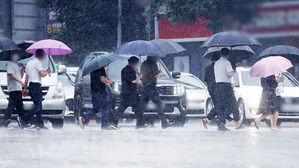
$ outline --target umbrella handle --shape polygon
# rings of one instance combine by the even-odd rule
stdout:
[[[48,68],[50,68],[50,55],[48,55]],[[47,75],[51,76],[51,72]]]

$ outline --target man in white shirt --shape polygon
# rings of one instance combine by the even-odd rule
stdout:
[[[33,102],[34,106],[33,108],[22,116],[17,118],[18,123],[20,127],[20,128],[24,128],[25,125],[29,123],[34,114],[35,115],[36,115],[37,120],[36,127],[42,129],[47,129],[44,125],[42,118],[42,98],[41,79],[42,77],[46,77],[50,72],[51,74],[51,70],[49,67],[46,72],[43,69],[42,62],[41,62],[45,57],[45,53],[42,49],[38,49],[35,53],[35,58],[29,61],[26,67],[26,74],[24,90],[23,95],[26,96],[28,95],[27,86],[28,86],[29,94]]]
[[[229,51],[227,48],[223,48],[222,50],[221,48],[221,58],[215,63],[214,67],[216,86],[216,95],[217,103],[215,109],[217,111],[218,119],[217,123],[218,125],[219,131],[228,131],[228,130],[225,126],[225,120],[232,112],[235,123],[237,129],[243,128],[239,122],[240,118],[239,113],[237,102],[235,97],[233,87],[234,89],[234,78],[233,80],[234,71],[230,62],[228,59],[229,57]]]
[[[24,75],[25,66],[26,65],[22,64],[22,68],[17,64],[18,58],[19,60],[19,55],[14,53],[11,57],[11,61],[7,64],[7,88],[9,96],[9,100],[8,107],[3,118],[0,121],[0,125],[6,127],[9,125],[11,115],[15,109],[19,116],[23,115],[24,113],[22,95],[22,86],[24,86],[24,84],[22,80],[23,75]]]

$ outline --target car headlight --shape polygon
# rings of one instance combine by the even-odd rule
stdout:
[[[184,86],[180,84],[181,85],[178,85],[174,86],[173,90],[173,94],[176,95],[181,94],[185,92],[185,90]]]
[[[118,93],[120,93],[121,89],[121,84],[118,83],[114,83],[113,86],[113,90]]]
[[[63,86],[61,82],[59,82],[55,89],[55,91],[52,98],[55,99],[60,99],[64,97]]]

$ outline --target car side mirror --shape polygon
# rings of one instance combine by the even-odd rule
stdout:
[[[66,74],[67,71],[66,66],[62,65],[59,65],[58,68],[57,73],[58,71],[58,75],[61,75]]]
[[[179,79],[181,75],[181,73],[179,72],[172,72],[172,77],[175,79]]]

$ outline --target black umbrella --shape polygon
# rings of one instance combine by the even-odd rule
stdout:
[[[282,56],[287,58],[293,62],[298,63],[299,63],[299,49],[295,47],[286,45],[278,45],[274,46],[267,48],[260,53],[259,57],[277,56]]]
[[[28,58],[32,56],[34,54],[27,53],[26,50],[28,48],[34,43],[36,42],[32,40],[21,40],[16,42],[17,46],[22,50],[19,52],[21,59],[23,59]]]
[[[234,61],[235,62],[239,62],[245,59],[250,59],[248,58],[255,55],[255,52],[248,46],[238,46],[229,48],[227,49],[230,49],[230,59]],[[204,58],[211,59],[214,55],[218,55],[220,58],[220,50],[224,47],[212,47],[208,49],[203,56]]]
[[[260,44],[256,39],[249,35],[245,33],[236,31],[226,31],[228,32],[223,32],[217,33],[213,35],[206,40],[201,47],[226,47],[245,46],[249,46],[260,45]]]
[[[4,37],[0,37],[0,60],[10,60],[10,57],[13,52],[19,52],[20,50],[20,49],[16,44],[16,43],[9,39]]]

